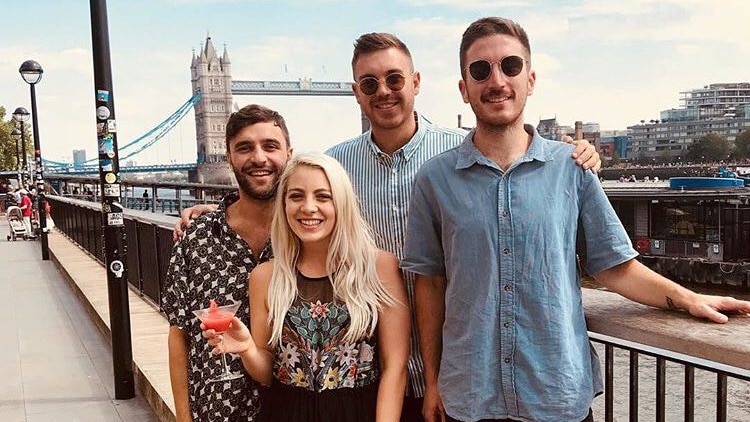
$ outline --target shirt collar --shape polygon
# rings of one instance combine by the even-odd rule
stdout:
[[[465,169],[477,164],[493,167],[498,167],[495,163],[481,153],[476,147],[473,142],[475,129],[472,129],[466,136],[464,140],[458,148],[458,159],[456,165],[456,169]],[[553,155],[551,151],[547,140],[541,137],[536,129],[531,125],[525,124],[524,129],[528,134],[532,135],[531,143],[525,153],[518,161],[518,163],[529,162],[534,160],[544,162],[553,160]]]
[[[417,130],[410,140],[403,146],[394,152],[394,155],[400,151],[401,151],[405,160],[408,161],[416,151],[421,143],[427,130],[428,126],[432,126],[432,123],[423,116],[414,111],[414,118],[417,124]],[[370,147],[372,153],[379,157],[386,155],[377,145],[372,138],[372,130],[368,130],[365,134],[365,138]]]
[[[216,211],[216,220],[214,221],[213,228],[214,231],[221,231],[225,233],[230,233],[234,234],[234,232],[229,225],[226,219],[227,212],[227,208],[239,199],[239,193],[235,191],[229,193],[223,197]]]

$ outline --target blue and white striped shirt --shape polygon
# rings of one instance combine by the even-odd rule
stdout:
[[[407,215],[414,177],[422,164],[436,155],[460,145],[467,132],[463,130],[435,126],[422,116],[415,113],[418,129],[408,143],[390,155],[385,153],[373,142],[370,130],[354,138],[330,148],[326,153],[339,161],[349,174],[360,203],[364,217],[372,229],[378,247],[394,254],[401,260],[406,230]],[[423,366],[419,350],[415,315],[412,311],[411,353],[408,366],[409,380],[408,395],[421,398],[424,394]],[[411,308],[414,309],[414,273],[403,272]]]

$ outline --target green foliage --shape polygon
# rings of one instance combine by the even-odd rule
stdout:
[[[16,170],[16,141],[12,138],[11,133],[18,124],[12,119],[12,115],[8,114],[4,106],[0,106],[0,171],[11,171]],[[26,143],[26,152],[30,157],[33,153],[33,145],[31,141],[31,129],[26,121],[24,128],[24,136]],[[19,158],[20,158],[21,144],[18,143]]]
[[[745,130],[738,135],[735,140],[735,147],[732,156],[736,159],[743,159],[750,158],[750,130]]]
[[[732,148],[731,143],[722,135],[714,133],[710,133],[702,137],[690,145],[687,152],[687,160],[695,162],[718,161],[727,159]]]

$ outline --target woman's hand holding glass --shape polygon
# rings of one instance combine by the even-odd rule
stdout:
[[[231,324],[227,331],[223,333],[219,333],[212,329],[206,329],[205,324],[201,323],[202,335],[207,341],[209,345],[213,346],[211,353],[216,355],[226,353],[244,354],[250,349],[255,346],[253,339],[247,326],[237,317],[233,317]]]

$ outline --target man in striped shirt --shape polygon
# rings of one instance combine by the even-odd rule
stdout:
[[[369,33],[361,36],[355,42],[352,63],[354,80],[353,91],[363,113],[368,117],[371,127],[368,131],[329,149],[326,153],[341,162],[351,178],[365,217],[372,229],[379,248],[389,251],[401,259],[412,183],[417,171],[425,161],[460,144],[467,133],[462,129],[444,128],[434,125],[414,110],[414,102],[420,87],[420,73],[415,71],[408,47],[394,35],[385,33]],[[422,409],[424,393],[424,371],[419,349],[415,320],[412,324],[411,351],[408,367],[408,388],[401,421],[422,421]],[[587,141],[578,144],[574,157],[583,167],[597,170],[600,165],[599,156]],[[414,310],[414,273],[404,272],[410,305]],[[411,313],[416,316],[417,309]]]

